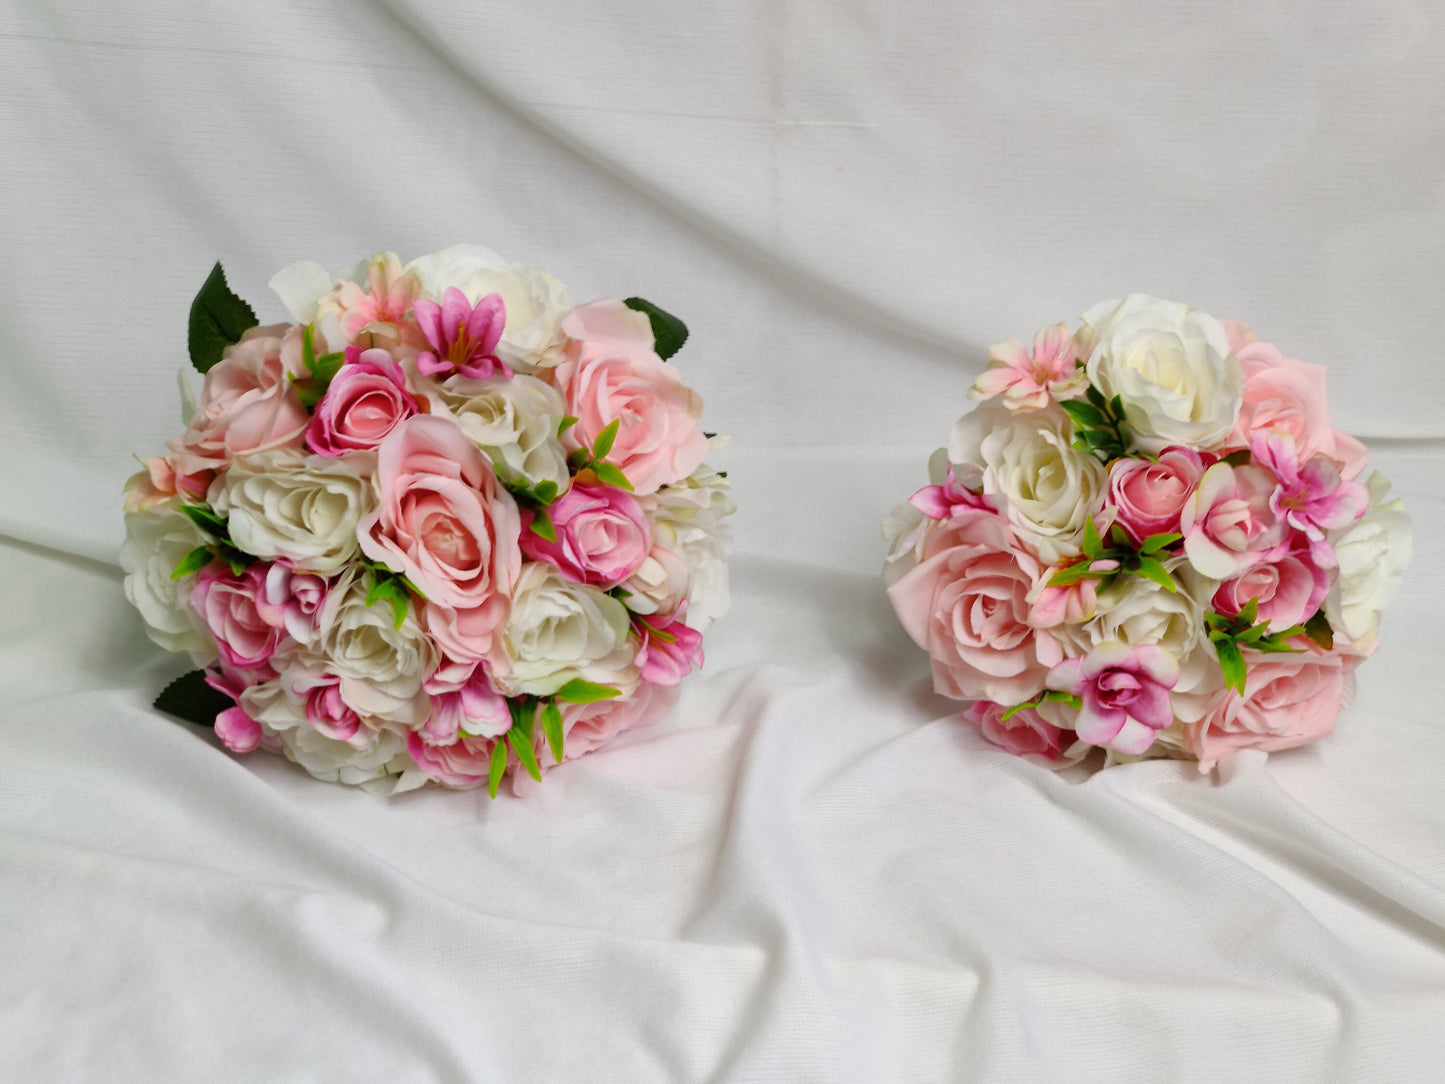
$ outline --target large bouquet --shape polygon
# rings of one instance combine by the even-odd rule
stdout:
[[[969,394],[983,404],[961,419],[932,462],[932,482],[884,524],[892,549],[884,569],[890,597],[906,632],[931,655],[935,689],[947,696],[975,701],[965,713],[987,738],[1013,752],[1058,767],[1103,746],[1110,761],[1155,757],[1197,758],[1202,771],[1236,748],[1280,750],[1330,734],[1357,665],[1376,649],[1380,612],[1396,591],[1412,546],[1408,519],[1378,472],[1362,482],[1367,449],[1330,425],[1323,368],[1286,357],[1240,323],[1223,323],[1183,305],[1135,294],[1091,309],[1076,332],[1063,325],[1045,328],[1029,347],[1014,339],[991,348],[990,363]]]
[[[162,692],[158,708],[213,727],[229,750],[277,750],[322,779],[404,790],[427,783],[496,788],[509,771],[515,785],[668,711],[683,675],[703,662],[702,633],[727,607],[728,483],[702,461],[716,441],[698,427],[702,403],[667,361],[687,337],[682,323],[640,298],[573,304],[566,287],[540,270],[507,263],[486,249],[461,245],[403,265],[389,252],[336,277],[312,262],[292,265],[271,282],[298,322],[262,327],[216,266],[190,311],[190,353],[205,382],[185,408],[186,430],[128,483],[124,588],[160,647],[190,654],[199,668]]]

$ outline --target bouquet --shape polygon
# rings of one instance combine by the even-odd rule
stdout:
[[[262,327],[216,266],[190,309],[189,356],[205,380],[195,400],[183,373],[185,430],[126,484],[125,590],[157,645],[190,655],[198,668],[164,690],[156,707],[210,727],[233,752],[278,751],[320,779],[400,791],[431,783],[496,790],[507,773],[522,791],[546,769],[600,746],[622,730],[652,723],[675,702],[681,677],[703,662],[702,633],[727,608],[728,482],[702,460],[718,440],[698,427],[702,403],[668,362],[688,336],[682,322],[640,298],[573,304],[566,287],[542,271],[509,263],[484,248],[457,246],[403,265],[389,252],[338,276],[313,263],[294,264],[271,280],[296,322]]]
[[[1094,748],[1107,750],[1106,763],[1152,757],[1195,759],[1203,772],[1234,749],[1290,749],[1330,734],[1358,664],[1377,647],[1380,612],[1396,592],[1411,550],[1410,526],[1401,503],[1378,472],[1364,480],[1366,448],[1330,424],[1323,368],[1287,357],[1238,322],[1223,322],[1183,305],[1137,294],[1090,310],[1076,332],[1061,324],[1043,329],[1029,347],[1014,339],[997,345],[969,396],[982,403],[959,421],[931,464],[932,482],[886,520],[888,593],[905,630],[931,657],[934,686],[943,696],[974,701],[964,714],[992,743],[1055,768],[1077,762]]]

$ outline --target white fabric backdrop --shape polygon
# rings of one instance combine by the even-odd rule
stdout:
[[[1318,12],[1276,4],[955,5],[942,0],[749,0],[732,4],[417,1],[197,4],[72,2],[0,8],[0,535],[0,1075],[9,1080],[216,1079],[1431,1080],[1445,1051],[1445,767],[1432,682],[1445,586],[1445,371],[1437,360],[1445,239],[1445,16],[1405,0]],[[173,390],[190,298],[214,258],[268,317],[267,277],[297,257],[341,265],[383,246],[414,255],[464,239],[550,269],[581,297],[642,293],[689,320],[695,338],[677,360],[734,446],[722,456],[739,500],[733,614],[709,636],[709,663],[668,720],[558,772],[529,800],[427,791],[392,801],[317,783],[275,758],[236,759],[147,706],[178,663],[147,644],[118,590],[119,483],[178,426]],[[1365,437],[1416,518],[1417,560],[1338,735],[1309,751],[1238,758],[1207,778],[1180,764],[1141,764],[1070,783],[986,747],[929,691],[926,664],[893,621],[876,579],[879,517],[916,487],[983,360],[983,347],[1137,288],[1245,319],[1291,354],[1330,364],[1336,422]]]

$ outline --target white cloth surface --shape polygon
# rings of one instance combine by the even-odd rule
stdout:
[[[0,1080],[1434,1080],[1445,1057],[1445,763],[1434,687],[1445,590],[1445,377],[1436,346],[1445,275],[1445,17],[1427,5],[1034,5],[747,0],[732,4],[406,2],[202,5],[65,1],[0,8],[0,456],[0,1051]],[[733,605],[671,717],[559,770],[529,799],[430,790],[390,800],[316,782],[276,757],[235,758],[148,704],[182,662],[149,645],[119,589],[120,482],[179,427],[174,389],[191,295],[216,257],[265,319],[283,315],[263,283],[295,258],[343,266],[383,246],[410,256],[466,239],[551,270],[580,297],[644,295],[688,320],[694,338],[676,360],[733,446],[720,456],[739,502]],[[1247,320],[1289,354],[1330,365],[1335,421],[1366,438],[1416,520],[1416,560],[1335,736],[1305,751],[1236,757],[1211,775],[1158,762],[1064,780],[988,747],[929,689],[927,662],[896,625],[878,582],[878,519],[916,487],[992,343],[1138,288]]]

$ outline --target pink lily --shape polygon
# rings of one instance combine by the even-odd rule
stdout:
[[[952,465],[948,465],[945,484],[921,488],[911,496],[908,503],[929,518],[941,521],[949,519],[958,508],[976,508],[986,511],[996,511],[993,501],[982,493],[981,488],[976,491],[969,488],[956,478]]]
[[[1270,507],[1279,518],[1304,535],[1308,541],[1311,558],[1322,567],[1332,567],[1337,563],[1332,549],[1325,532],[1347,526],[1366,512],[1369,501],[1368,490],[1358,482],[1343,480],[1335,463],[1320,453],[1301,464],[1294,438],[1288,433],[1272,430],[1257,432],[1251,437],[1251,453],[1254,460],[1272,471],[1279,484],[1270,498]]]
[[[433,349],[417,356],[418,369],[426,375],[451,375],[455,373],[474,378],[486,378],[498,372],[510,377],[514,372],[493,353],[501,337],[505,324],[505,306],[501,295],[495,293],[484,296],[473,307],[459,288],[448,287],[440,304],[420,297],[413,302],[413,312],[424,336]]]

